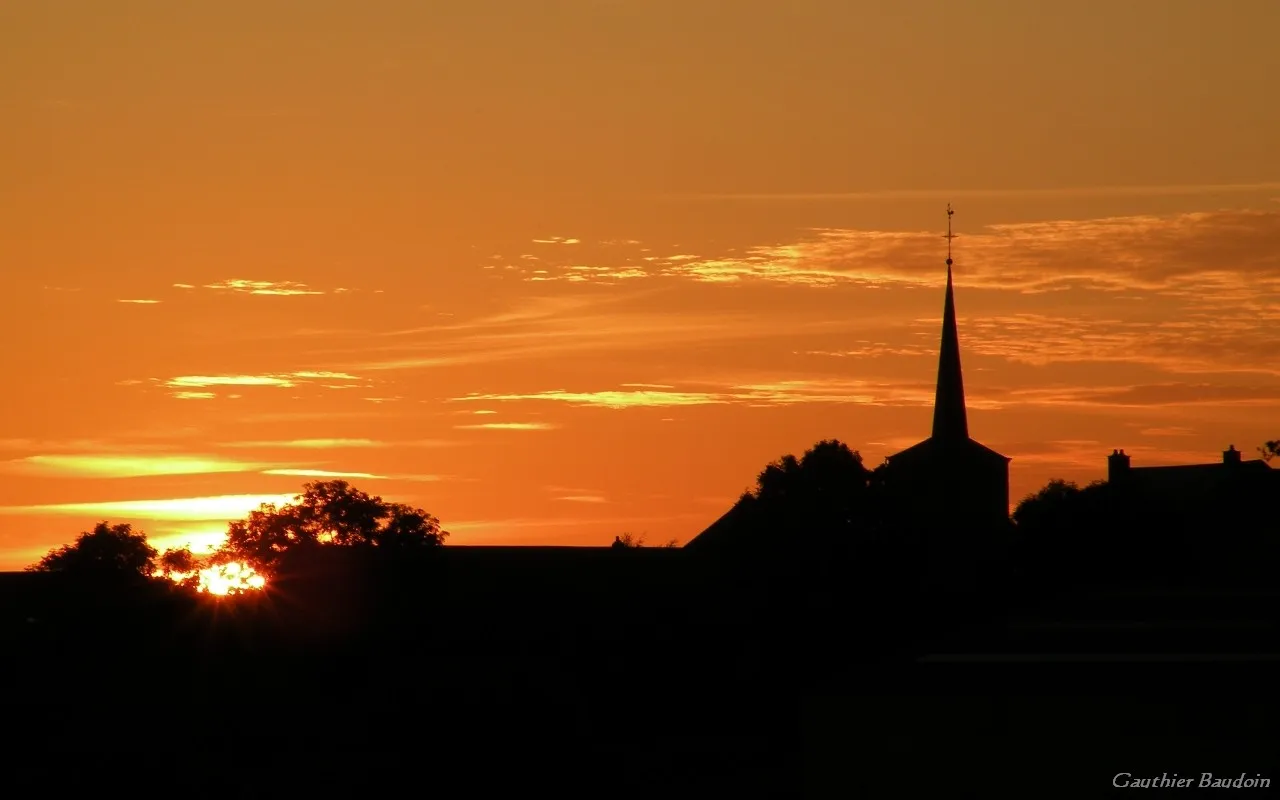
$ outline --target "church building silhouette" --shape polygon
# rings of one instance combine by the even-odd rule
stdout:
[[[897,527],[925,532],[993,531],[1009,523],[1009,458],[979,443],[969,436],[960,355],[950,247],[952,208],[948,206],[948,237],[947,275],[932,432],[931,437],[887,458],[881,470],[886,508]],[[740,501],[685,546],[695,550],[731,545],[751,526],[749,496]]]
[[[1006,522],[1009,514],[1009,458],[979,443],[969,436],[954,293],[950,240],[954,238],[950,222],[953,211],[948,205],[948,238],[947,277],[938,365],[932,433],[930,437],[886,459],[885,483],[895,498],[900,518],[927,525],[944,519],[948,527],[983,528]]]

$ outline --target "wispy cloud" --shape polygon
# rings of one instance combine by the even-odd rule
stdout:
[[[384,475],[366,472],[315,469],[307,468],[284,468],[264,470],[261,474],[280,476],[290,476],[323,479],[344,479],[377,480],[412,482],[437,482],[451,479],[455,476],[431,474],[402,474]]]
[[[387,441],[362,438],[310,438],[308,439],[238,441],[221,443],[220,447],[250,449],[354,449],[404,447],[443,447],[454,443],[446,440],[423,440]]]
[[[1280,374],[1280,367],[1270,355],[1280,349],[1280,211],[1227,210],[1160,216],[1135,216],[991,225],[962,233],[956,245],[956,280],[962,294],[962,336],[964,351],[1038,365],[1068,361],[1136,362],[1174,373],[1246,371]],[[688,249],[670,254],[618,251],[602,269],[629,269],[642,260],[650,284],[686,280],[706,285],[823,287],[831,292],[846,291],[852,304],[866,303],[865,290],[898,287],[939,289],[939,244],[937,231],[891,231],[815,228],[788,240],[698,254]],[[881,340],[799,352],[850,357],[930,355],[938,320],[920,320],[929,338],[895,341],[889,334],[904,323],[887,322],[877,333]],[[590,326],[578,318],[557,320],[529,331],[560,352],[627,347],[608,332],[625,316],[611,322],[601,319],[602,336],[581,336]],[[379,366],[394,368],[516,358],[535,353],[488,339],[456,345],[471,355],[436,353],[434,359],[392,361]],[[662,332],[662,345],[685,341],[721,341],[751,334],[733,330],[737,323],[723,317],[718,330],[680,331],[692,319],[636,319],[637,324]],[[748,321],[760,338],[804,334],[804,325],[784,324],[772,310],[769,325]],[[593,272],[545,261],[538,274],[516,267],[526,277],[566,280]],[[987,306],[982,313],[967,312],[976,297]],[[553,338],[558,329],[576,334],[578,340]],[[1001,306],[1020,310],[991,313]]]
[[[1166,426],[1164,427],[1154,427],[1144,428],[1139,431],[1140,436],[1153,437],[1178,437],[1193,436],[1196,432],[1194,429],[1183,426]]]
[[[182,391],[172,392],[171,396],[177,399],[188,400],[202,400],[215,399],[217,395],[211,392]]]
[[[584,283],[611,284],[621,281],[651,277],[651,272],[640,266],[618,267],[579,264],[566,266],[560,274],[553,274],[548,269],[532,269],[523,280],[530,282],[566,281],[572,283]]]
[[[118,299],[116,302],[126,304],[149,305],[159,304],[162,301],[153,299]]]
[[[1280,290],[1280,213],[1270,210],[1201,212],[1168,216],[1141,216],[992,225],[960,236],[957,245],[957,280],[966,285],[1025,291],[1042,291],[1069,286],[1115,291],[1134,290],[1246,298],[1251,292]],[[797,240],[762,244],[739,251],[642,257],[653,266],[631,277],[682,278],[708,283],[768,282],[827,287],[845,283],[868,287],[891,285],[936,285],[938,277],[937,231],[890,231],[820,228]],[[576,270],[571,266],[543,265],[542,279],[567,279],[575,273],[588,281],[596,269]],[[626,262],[598,267],[602,276],[635,266]],[[1244,286],[1244,275],[1262,283]]]
[[[68,439],[62,440],[18,438],[0,439],[0,450],[23,451],[38,454],[55,453],[65,455],[76,455],[89,452],[105,455],[114,455],[125,449],[135,452],[161,452],[174,450],[176,445],[169,442],[149,442],[145,443],[131,442],[126,446],[120,442],[109,439]],[[184,431],[158,433],[157,438],[164,438],[184,435]],[[145,438],[145,434],[137,433],[138,438]]]
[[[48,514],[113,518],[171,520],[230,520],[242,518],[263,503],[283,504],[292,501],[296,495],[227,495],[185,498],[92,502],[0,507],[0,514]]]
[[[670,200],[818,201],[851,201],[855,202],[976,200],[1056,199],[1079,198],[1194,196],[1264,192],[1280,189],[1280,182],[1257,182],[1253,183],[1221,184],[1127,185],[1081,187],[1049,187],[1016,189],[898,190],[859,192],[809,193],[717,193],[665,195]]]
[[[963,345],[968,352],[1003,357],[1013,361],[1035,365],[1068,362],[1128,362],[1149,364],[1171,373],[1225,373],[1235,371],[1280,374],[1280,364],[1271,355],[1280,351],[1280,317],[1268,325],[1266,315],[1243,308],[1215,313],[1191,313],[1176,319],[1125,318],[1084,310],[1072,315],[1023,313],[979,316],[964,321]],[[921,323],[927,328],[935,323]]]
[[[290,377],[302,379],[350,380],[353,381],[361,380],[358,377],[345,372],[323,371],[301,371],[290,373]]]
[[[224,443],[220,446],[234,448],[256,448],[321,449],[364,448],[379,448],[391,446],[388,442],[359,438],[315,438],[311,439],[275,440],[266,440],[231,442]]]
[[[588,296],[565,296],[541,295],[522,299],[519,304],[507,310],[456,322],[395,330],[383,333],[382,336],[398,337],[426,333],[460,332],[492,330],[524,326],[529,323],[544,321],[592,308],[617,304],[623,298],[604,298]]]
[[[177,388],[202,388],[216,386],[257,386],[287,388],[296,386],[300,383],[329,380],[348,381],[361,381],[359,377],[343,372],[321,371],[299,371],[299,372],[258,375],[223,375],[207,376],[199,375],[174,377],[165,382],[166,386]],[[348,388],[329,385],[321,384],[327,388]]]
[[[1017,404],[1060,406],[1086,406],[1120,408],[1146,408],[1157,406],[1213,405],[1272,406],[1280,408],[1280,385],[1237,385],[1209,383],[1172,383],[1166,383],[1125,386],[1087,386],[1041,387],[1010,390],[995,402],[999,406]]]
[[[496,422],[453,426],[457,429],[464,430],[504,430],[527,431],[542,431],[555,429],[559,426],[550,423],[536,422]]]
[[[777,333],[760,328],[758,316],[742,315],[632,313],[588,315],[552,320],[511,332],[480,334],[447,340],[434,339],[359,350],[364,358],[348,368],[368,371],[407,370],[496,362],[561,354],[626,349],[646,349],[698,341],[725,341],[769,338]],[[377,350],[403,352],[401,357],[383,358],[369,357]],[[806,327],[801,323],[796,331],[803,331]]]
[[[472,395],[449,399],[453,401],[474,401],[497,402],[524,401],[556,401],[578,406],[596,406],[616,409],[645,406],[658,407],[684,405],[702,405],[729,402],[717,394],[698,392],[649,391],[616,391],[572,392],[560,390],[552,390],[525,394],[498,394]]]
[[[229,279],[222,281],[204,285],[204,288],[219,291],[257,295],[291,296],[304,295],[319,295],[325,293],[318,290],[311,289],[305,284],[289,281],[260,281],[241,279]],[[187,289],[188,285],[174,284]]]
[[[67,454],[63,455],[37,455],[0,463],[0,469],[6,472],[51,477],[83,477],[122,478],[152,476],[227,473],[255,471],[264,468],[263,464],[204,456]]]
[[[294,423],[303,422],[326,421],[341,419],[366,419],[376,417],[385,417],[388,413],[384,410],[335,410],[267,412],[248,413],[237,417],[239,421],[249,423]]]
[[[555,498],[556,500],[561,501],[595,504],[603,504],[608,502],[605,497],[597,495],[569,495]]]
[[[165,384],[171,387],[245,386],[265,386],[288,387],[295,386],[294,382],[284,378],[269,376],[229,375],[225,376],[181,376],[170,379]]]
[[[810,403],[849,403],[869,405],[920,405],[933,403],[933,388],[931,384],[908,384],[824,378],[787,380],[765,383],[727,385],[716,391],[607,390],[587,392],[575,392],[556,390],[531,393],[472,395],[450,399],[456,401],[509,402],[516,401],[554,401],[580,407],[597,407],[613,409],[740,404],[755,406],[771,406]],[[981,408],[983,401],[979,398],[969,403]]]
[[[311,469],[299,469],[287,468],[285,469],[273,469],[263,470],[262,474],[269,475],[307,477],[333,479],[353,478],[386,480],[385,476],[364,472],[352,472]]]
[[[562,244],[566,245],[579,244],[580,240],[576,238],[569,238],[557,236],[553,236],[545,239],[534,239],[533,242],[539,244]]]

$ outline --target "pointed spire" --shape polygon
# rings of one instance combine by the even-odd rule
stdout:
[[[952,276],[951,240],[955,238],[951,227],[952,207],[947,205],[948,228],[946,237],[948,241],[947,281],[936,390],[932,437],[936,439],[956,440],[968,438],[967,419],[959,349]]]

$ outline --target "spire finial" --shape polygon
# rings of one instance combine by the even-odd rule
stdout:
[[[952,224],[951,219],[954,213],[952,206],[948,203],[947,207],[948,225],[947,233],[945,238],[948,240],[948,250],[947,255],[946,264],[949,268],[953,265],[951,247],[951,240],[956,237],[952,232]]]

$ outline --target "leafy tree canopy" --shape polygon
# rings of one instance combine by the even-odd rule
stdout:
[[[1264,460],[1269,462],[1274,458],[1280,455],[1280,440],[1272,440],[1266,442],[1258,448]]]
[[[155,572],[157,551],[149,545],[143,532],[135,532],[129,524],[110,525],[105,521],[97,524],[92,531],[81,533],[74,543],[50,550],[38,563],[27,568],[32,571],[64,573],[88,577],[111,577],[115,578],[148,577]]]
[[[219,555],[223,558],[239,558],[269,570],[288,557],[324,547],[353,547],[410,552],[424,551],[442,545],[448,533],[442,530],[438,519],[422,510],[404,504],[392,503],[358,490],[341,480],[310,482],[292,503],[281,506],[264,504],[245,519],[230,524],[226,543]]]

